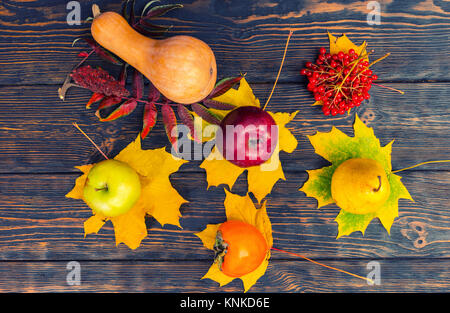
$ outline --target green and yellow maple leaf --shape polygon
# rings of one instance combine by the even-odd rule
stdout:
[[[180,227],[179,219],[181,216],[179,209],[181,205],[187,201],[181,197],[173,187],[169,179],[169,175],[177,171],[181,165],[187,161],[177,158],[165,151],[165,148],[150,150],[141,150],[141,140],[139,135],[134,142],[131,143],[117,155],[114,159],[126,163],[138,173],[141,183],[141,195],[138,201],[127,213],[114,217],[107,217],[92,210],[93,214],[84,224],[85,236],[92,233],[97,233],[107,220],[111,220],[115,233],[116,245],[123,243],[132,249],[136,249],[147,235],[147,228],[145,222],[145,215],[152,215],[161,225],[168,224],[175,225]],[[83,175],[76,179],[74,188],[65,197],[83,200],[83,189],[92,164],[75,167],[83,172]]]
[[[332,197],[331,190],[331,180],[334,172],[339,165],[345,161],[354,158],[363,158],[376,160],[382,165],[387,175],[391,191],[388,199],[376,212],[364,214],[355,214],[347,212],[342,209],[336,218],[338,225],[338,238],[360,230],[364,234],[365,230],[369,224],[374,218],[378,218],[386,230],[390,233],[390,229],[395,219],[398,215],[398,199],[403,198],[413,201],[409,193],[401,181],[401,177],[392,173],[391,160],[391,152],[393,141],[383,147],[380,146],[380,141],[374,134],[373,129],[368,127],[355,114],[354,131],[354,137],[350,137],[334,127],[327,133],[318,132],[317,134],[308,137],[317,154],[323,157],[332,164],[320,169],[308,170],[308,179],[300,189],[309,197],[314,197],[318,202],[318,208],[335,202]]]

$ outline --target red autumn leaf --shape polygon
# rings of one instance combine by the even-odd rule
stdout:
[[[139,23],[143,26],[144,26],[154,32],[161,33],[167,32],[172,26],[163,26],[154,24],[149,22],[145,20],[143,20]]]
[[[215,86],[215,87],[212,92],[208,95],[207,99],[209,99],[217,97],[223,94],[233,87],[235,85],[240,82],[240,80],[244,77],[241,75],[237,77],[231,77],[220,80]]]
[[[127,75],[127,73],[128,63],[125,63],[122,67],[121,72],[120,72],[118,80],[121,85],[124,86],[126,85]]]
[[[99,117],[99,118],[101,122],[112,121],[124,116],[126,116],[133,112],[134,110],[137,106],[137,101],[134,99],[129,99],[113,111],[110,115],[105,118],[103,118]]]
[[[129,17],[128,12],[128,2],[130,1],[122,1],[122,9],[121,13],[124,18],[128,20]]]
[[[84,51],[80,52],[78,55],[78,57],[85,58],[89,56],[89,53],[88,53]]]
[[[145,105],[144,109],[143,122],[143,127],[141,133],[141,139],[145,139],[156,123],[157,117],[157,109],[154,103],[152,102],[147,102]]]
[[[145,105],[144,109],[143,126],[141,134],[141,139],[145,139],[156,123],[157,117],[157,109],[154,103],[160,98],[160,92],[155,88],[151,82],[150,81],[149,88],[148,101]]]
[[[176,117],[174,111],[170,105],[166,104],[164,104],[161,108],[162,118],[163,116],[163,122],[167,136],[170,142],[176,151],[177,151],[177,145],[176,147],[177,139],[176,132],[177,122]]]
[[[156,102],[160,97],[161,95],[158,89],[150,82],[149,89],[148,101],[152,102]]]
[[[121,102],[123,98],[119,97],[109,96],[110,97],[105,97],[100,103],[95,114],[99,119],[101,119],[100,112],[101,110],[109,108]]]
[[[195,103],[191,105],[191,106],[194,112],[208,123],[218,125],[221,121],[219,117],[204,106],[200,104],[196,103]]]
[[[94,40],[90,38],[83,38],[87,43],[94,51],[98,56],[105,60],[109,62],[117,65],[121,65],[122,63],[119,59],[103,48]]]
[[[93,93],[93,94],[90,99],[86,105],[86,109],[89,109],[93,103],[95,103],[105,98],[105,96],[103,94],[99,93]]]
[[[220,110],[231,110],[235,108],[236,108],[236,106],[232,104],[222,102],[210,99],[207,99],[202,101],[204,105],[208,107],[209,108]]]
[[[192,138],[197,142],[201,142],[196,133],[194,125],[194,120],[193,116],[186,107],[185,105],[181,104],[179,104],[177,108],[177,112],[180,119],[183,124],[188,127]]]
[[[158,31],[152,31],[145,28],[140,25],[137,25],[133,26],[133,28],[143,35],[149,37],[154,37],[161,36],[162,32]]]
[[[122,98],[120,97],[108,96],[110,97],[105,97],[100,103],[95,113],[95,117],[96,115],[100,120],[102,119],[101,116],[100,111],[114,106],[114,105],[119,104],[122,100]]]
[[[130,15],[128,20],[131,26],[132,25],[135,23],[135,0],[132,0],[131,2],[131,6]],[[128,4],[128,0],[127,0],[127,2]]]
[[[171,4],[167,5],[164,5],[156,6],[149,10],[146,14],[145,18],[156,17],[161,16],[174,9],[183,7],[183,5],[179,4]],[[144,8],[144,12],[145,10],[147,8]]]
[[[143,76],[139,71],[135,69],[133,72],[133,97],[138,100],[139,100],[142,98],[143,94],[143,86],[144,88]]]

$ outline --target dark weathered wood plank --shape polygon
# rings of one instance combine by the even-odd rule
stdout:
[[[359,232],[336,240],[337,225],[334,221],[339,209],[333,205],[317,210],[315,201],[297,190],[308,179],[305,170],[323,166],[327,163],[315,154],[306,136],[336,126],[350,134],[353,117],[325,118],[316,107],[310,106],[312,99],[298,73],[305,61],[314,59],[319,47],[327,45],[326,30],[336,33],[345,32],[357,43],[367,40],[376,58],[390,51],[392,56],[375,65],[375,71],[386,85],[406,91],[402,96],[374,86],[371,100],[356,112],[374,130],[383,145],[395,138],[392,166],[396,169],[433,159],[448,159],[450,149],[449,114],[449,55],[450,5],[440,1],[392,1],[382,4],[381,25],[370,26],[366,22],[367,2],[336,1],[325,5],[317,1],[183,1],[184,9],[172,12],[160,22],[175,25],[169,34],[191,34],[208,42],[216,53],[220,77],[246,72],[256,94],[263,102],[269,93],[281,59],[288,30],[294,30],[280,82],[268,109],[275,111],[301,111],[290,125],[299,141],[299,148],[291,155],[281,154],[287,181],[278,181],[268,199],[268,211],[272,222],[275,247],[302,254],[325,263],[363,276],[367,274],[366,264],[374,259],[381,264],[381,286],[369,286],[361,280],[274,252],[267,274],[250,290],[259,292],[450,292],[449,265],[450,247],[449,164],[432,164],[400,174],[415,202],[400,200],[399,214],[389,236],[378,221],[372,221],[363,237]],[[100,161],[102,157],[71,125],[75,120],[112,157],[136,137],[140,129],[142,113],[140,109],[128,117],[113,123],[99,123],[91,110],[83,109],[90,93],[82,90],[71,90],[65,102],[59,100],[56,91],[66,74],[77,61],[76,54],[86,48],[79,43],[71,48],[72,39],[89,33],[89,25],[67,26],[65,2],[53,0],[9,1],[0,2],[0,234],[0,292],[58,291],[123,292],[243,291],[239,279],[221,289],[216,282],[200,279],[209,268],[213,255],[193,233],[204,229],[206,224],[223,222],[225,218],[223,207],[224,190],[212,187],[208,191],[204,171],[198,168],[200,161],[192,161],[172,176],[173,186],[190,202],[182,206],[181,229],[169,225],[162,228],[152,217],[147,220],[149,235],[138,249],[132,251],[123,245],[115,246],[113,229],[110,222],[96,235],[83,236],[83,223],[90,215],[90,210],[80,201],[64,198],[78,174],[72,166]],[[82,283],[79,287],[66,285],[67,261],[80,261],[82,268]],[[169,146],[160,121],[144,144],[145,148]],[[232,191],[241,194],[245,193],[247,185],[243,174]],[[104,9],[119,10],[120,2],[96,1]],[[81,1],[83,19],[90,15],[91,1]],[[91,64],[99,64],[114,72],[119,70],[93,58]],[[140,9],[147,1],[138,1]]]
[[[254,1],[238,1],[224,2],[220,0],[202,1],[182,1],[185,8],[171,12],[161,20],[161,24],[174,25],[169,35],[184,34],[196,36],[210,44],[217,56],[220,77],[232,76],[240,72],[247,72],[253,81],[264,82],[273,81],[280,62],[289,28],[295,30],[280,81],[302,81],[298,73],[305,61],[314,60],[319,47],[328,45],[326,32],[340,33],[345,32],[357,43],[367,40],[370,48],[375,50],[374,57],[380,57],[390,51],[392,55],[374,67],[382,80],[410,81],[425,80],[449,80],[449,56],[446,52],[449,46],[450,8],[445,2],[393,1],[386,3],[381,2],[381,25],[367,25],[367,1],[336,1],[324,4],[319,1],[286,1],[280,2]],[[0,4],[0,63],[2,67],[0,74],[0,84],[45,84],[62,82],[66,74],[76,62],[76,55],[85,48],[79,42],[75,47],[71,46],[73,39],[89,33],[89,24],[69,26],[66,22],[66,2],[36,0],[32,1],[5,1]],[[120,1],[96,1],[102,9],[120,11]],[[90,16],[92,1],[82,1],[82,20]],[[138,1],[138,9],[142,8],[147,1]]]
[[[208,279],[201,279],[210,266],[210,262],[197,260],[176,262],[147,262],[143,261],[129,262],[104,261],[100,262],[80,261],[80,285],[68,285],[66,279],[69,272],[66,267],[70,260],[59,262],[0,262],[0,292],[7,292],[155,292],[243,292],[242,283],[239,278],[220,288],[218,283]],[[304,261],[272,260],[266,272],[250,290],[248,296],[253,292],[287,292],[291,293],[332,292],[450,292],[450,260],[444,259],[431,261],[418,259],[387,259],[383,260],[374,260],[380,264],[380,285],[368,285],[366,281]],[[372,268],[366,266],[372,260],[340,260],[326,261],[326,264],[364,276],[368,275]],[[166,306],[176,308],[177,303],[172,302]]]
[[[70,89],[65,102],[58,99],[56,86],[28,86],[24,87],[0,87],[0,173],[37,172],[75,172],[74,166],[82,164],[101,161],[102,157],[88,141],[71,125],[75,120],[109,156],[114,156],[136,137],[141,129],[143,108],[139,107],[130,115],[114,122],[102,123],[94,116],[94,109],[86,110],[85,105],[91,94],[83,89]],[[380,87],[374,86],[371,91],[372,98],[355,111],[372,128],[384,146],[395,138],[392,157],[394,169],[402,168],[425,161],[449,158],[450,150],[448,143],[450,139],[450,109],[446,101],[450,96],[450,83],[431,83],[427,84],[389,84],[389,86],[406,91],[404,95],[397,94]],[[315,154],[306,136],[314,134],[318,131],[327,132],[334,125],[353,137],[352,124],[355,116],[326,117],[322,114],[320,108],[311,106],[313,98],[303,85],[293,84],[282,84],[277,87],[267,110],[291,112],[299,110],[297,116],[289,125],[300,144],[292,154],[280,153],[285,171],[301,171],[325,165],[325,161]],[[157,148],[169,145],[160,117],[157,124],[143,144],[145,148]],[[254,93],[264,103],[272,85],[268,84],[253,84]],[[200,161],[194,161],[182,167],[181,171],[199,171]],[[450,169],[450,164],[429,164],[419,169]]]
[[[90,210],[82,201],[64,198],[65,193],[73,187],[75,175],[0,175],[0,260],[63,260],[67,259],[88,260],[122,259],[133,260],[140,259],[151,260],[212,259],[213,251],[206,250],[194,233],[203,230],[206,225],[225,221],[223,188],[212,187],[207,191],[204,173],[176,173],[171,176],[173,185],[189,203],[182,205],[181,229],[167,224],[163,229],[154,219],[148,219],[149,236],[143,240],[141,247],[133,251],[122,244],[116,247],[111,223],[107,223],[97,235],[92,234],[84,238],[83,222],[92,215]],[[392,227],[389,236],[377,219],[371,222],[363,238],[360,232],[336,240],[337,226],[334,220],[340,210],[334,204],[318,210],[314,199],[308,198],[298,189],[307,178],[306,173],[287,173],[287,181],[279,181],[267,199],[268,212],[272,223],[275,247],[317,258],[371,258],[404,257],[441,258],[450,256],[450,209],[448,199],[450,180],[449,172],[439,171],[411,171],[403,173],[403,182],[415,199],[415,203],[405,200],[399,200],[399,215]],[[244,174],[238,181],[232,192],[244,195],[247,187]],[[285,255],[275,254],[273,258],[285,258]]]

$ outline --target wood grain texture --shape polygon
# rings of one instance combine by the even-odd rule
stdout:
[[[368,42],[370,48],[375,50],[374,57],[380,57],[388,52],[393,53],[390,57],[376,65],[375,69],[381,80],[394,81],[449,80],[449,57],[448,53],[450,21],[450,7],[446,1],[421,0],[405,1],[397,0],[381,1],[381,25],[367,25],[367,1],[335,1],[324,4],[319,1],[278,1],[258,0],[252,1],[188,0],[182,2],[185,8],[171,12],[159,22],[174,26],[169,34],[184,34],[196,36],[210,44],[217,57],[219,77],[233,76],[240,72],[247,72],[254,82],[273,82],[280,63],[289,29],[294,30],[283,72],[280,78],[280,82],[297,82],[303,79],[297,74],[306,61],[315,60],[319,46],[327,46],[327,30],[337,34],[345,32],[357,43]],[[89,34],[90,23],[70,26],[66,21],[67,12],[66,2],[42,0],[28,1],[3,1],[0,5],[0,64],[4,68],[0,73],[0,84],[57,84],[63,81],[66,74],[76,62],[76,55],[86,47],[79,42],[75,47],[70,46],[75,38]],[[104,1],[95,1],[104,10],[120,11],[120,1]],[[82,20],[91,15],[91,1],[81,1]],[[137,9],[141,10],[147,1],[138,1]]]
[[[0,262],[0,291],[5,292],[176,292],[184,293],[193,290],[200,292],[243,292],[241,279],[236,279],[221,288],[213,280],[201,279],[212,263],[198,260],[175,262],[164,261],[156,262],[137,261],[133,262],[107,261],[98,262],[80,261],[80,285],[69,286],[65,280],[70,271],[65,268],[70,260],[61,262]],[[366,281],[359,279],[312,264],[306,261],[290,260],[271,261],[265,275],[254,285],[247,295],[251,296],[252,292],[287,292],[291,293],[308,292],[358,292],[441,292],[450,288],[450,263],[448,259],[437,260],[433,263],[419,259],[374,260],[379,262],[381,278],[380,285],[368,285]],[[373,260],[356,260],[326,261],[326,264],[365,276],[370,272],[366,265]],[[167,303],[168,307],[174,303]]]
[[[81,164],[97,162],[103,158],[89,142],[71,125],[75,120],[90,137],[110,156],[114,156],[138,136],[142,123],[143,106],[139,106],[132,114],[113,122],[99,122],[94,115],[95,109],[85,110],[85,104],[91,95],[88,91],[74,88],[69,90],[66,101],[62,101],[57,97],[56,86],[29,86],[25,87],[0,87],[0,173],[35,172],[77,172],[73,167]],[[448,159],[450,148],[448,144],[450,137],[450,107],[446,104],[450,94],[450,83],[428,83],[426,84],[388,84],[405,92],[402,96],[375,85],[370,92],[373,97],[356,110],[361,119],[373,127],[383,146],[395,139],[392,157],[394,170],[430,160]],[[281,84],[277,87],[267,110],[289,112],[299,111],[295,119],[288,125],[299,142],[297,149],[292,154],[280,153],[285,171],[300,171],[321,167],[327,163],[320,157],[314,154],[314,150],[306,136],[315,134],[317,131],[328,132],[334,125],[353,137],[352,127],[354,116],[327,117],[322,114],[320,108],[311,106],[314,97],[300,84]],[[169,144],[159,115],[157,124],[143,144],[145,148],[158,148]],[[270,91],[272,84],[253,84],[254,94],[264,102]],[[182,167],[181,171],[199,171],[200,159]],[[426,165],[418,169],[450,169],[450,163]]]
[[[131,250],[122,244],[116,249],[112,224],[108,222],[98,234],[89,235],[84,239],[83,223],[92,213],[83,201],[64,198],[64,194],[72,188],[77,175],[2,175],[0,182],[0,260],[59,260],[63,259],[92,260],[118,259],[125,260],[143,259],[156,260],[209,259],[213,256],[212,251],[206,250],[194,233],[203,230],[207,224],[221,223],[225,221],[223,188],[212,187],[207,191],[204,173],[176,173],[172,175],[172,184],[189,203],[182,205],[181,229],[168,225],[163,228],[153,219],[147,219],[149,235],[138,249]],[[317,258],[376,258],[399,257],[450,258],[450,208],[447,203],[450,183],[449,172],[441,171],[412,171],[403,173],[403,181],[416,201],[399,200],[399,215],[392,227],[390,237],[378,220],[372,221],[363,237],[359,232],[336,240],[337,226],[334,220],[340,209],[333,204],[317,210],[315,200],[307,197],[298,189],[307,178],[306,173],[287,173],[287,181],[280,181],[268,197],[267,206],[273,229],[275,247]],[[244,195],[247,187],[244,174],[232,191]],[[285,258],[285,255],[275,255],[274,258]]]

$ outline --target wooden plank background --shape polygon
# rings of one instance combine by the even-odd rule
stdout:
[[[371,90],[371,99],[356,110],[361,119],[374,130],[383,145],[395,139],[392,156],[393,169],[397,169],[429,160],[450,158],[449,106],[450,90],[449,63],[450,3],[437,0],[381,1],[381,25],[367,25],[367,1],[290,1],[256,0],[249,1],[193,0],[180,2],[185,8],[173,11],[158,21],[173,26],[169,34],[190,34],[209,43],[217,56],[219,76],[224,78],[244,71],[257,97],[266,101],[278,69],[289,29],[294,30],[280,81],[269,106],[271,111],[300,112],[289,126],[300,144],[293,154],[280,154],[287,180],[278,182],[268,197],[268,210],[273,226],[275,247],[302,254],[330,265],[364,276],[368,273],[367,263],[374,260],[381,264],[381,286],[369,286],[363,281],[274,251],[267,271],[250,292],[450,292],[450,237],[449,164],[432,164],[400,173],[415,202],[399,200],[400,214],[388,235],[378,221],[372,221],[364,236],[357,233],[336,240],[337,224],[333,221],[339,210],[334,204],[317,210],[315,201],[297,190],[308,179],[305,170],[322,167],[328,163],[315,153],[306,136],[336,126],[351,136],[354,116],[326,117],[315,107],[299,71],[307,60],[314,60],[319,47],[327,45],[327,31],[337,34],[344,32],[356,43],[367,41],[377,58],[391,51],[391,55],[373,68],[384,85],[406,91],[403,96],[375,86]],[[73,39],[89,34],[89,23],[70,27],[66,22],[66,2],[54,0],[5,1],[0,6],[0,292],[44,292],[57,291],[128,292],[243,291],[239,279],[220,289],[215,282],[200,279],[209,267],[213,256],[193,233],[202,230],[206,224],[224,222],[223,187],[206,189],[205,174],[196,160],[184,165],[171,178],[174,186],[189,203],[182,206],[181,229],[169,225],[162,228],[155,220],[148,218],[149,235],[138,249],[132,251],[123,245],[115,246],[112,226],[108,222],[97,235],[83,236],[83,223],[90,215],[90,210],[82,202],[64,198],[79,173],[73,166],[101,161],[102,157],[70,124],[75,121],[112,157],[137,136],[141,126],[142,108],[138,108],[132,115],[111,123],[102,123],[84,105],[89,98],[89,91],[70,88],[65,102],[58,99],[57,91],[67,73],[77,61],[76,55],[87,48],[80,41],[72,48]],[[82,286],[70,286],[65,282],[67,261],[79,261],[82,267]],[[168,145],[161,121],[143,143],[145,148],[155,148]],[[120,11],[119,1],[95,1],[101,8]],[[243,174],[232,191],[244,195],[247,185]],[[81,1],[82,19],[89,17],[92,1]],[[113,73],[119,69],[93,57],[89,64],[99,64]],[[137,1],[137,8],[142,9],[146,1]]]

